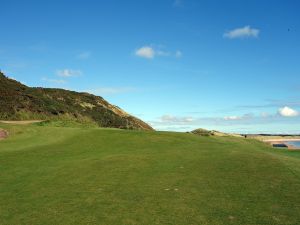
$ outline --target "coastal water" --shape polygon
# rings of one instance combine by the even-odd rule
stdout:
[[[295,147],[300,148],[300,141],[290,141],[285,143],[289,144],[287,145],[291,145]]]

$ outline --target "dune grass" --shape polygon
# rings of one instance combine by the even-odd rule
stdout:
[[[0,127],[10,131],[9,139],[0,141],[0,225],[81,224],[129,224],[147,225],[158,224],[168,225],[231,224],[300,224],[300,153],[274,149],[257,141],[231,137],[201,137],[191,134],[164,132],[143,132],[112,129],[56,127],[29,125],[15,125],[1,124]]]

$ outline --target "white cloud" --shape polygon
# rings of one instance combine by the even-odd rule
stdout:
[[[224,120],[240,120],[243,118],[240,116],[226,116],[225,115]]]
[[[180,117],[169,115],[164,115],[159,118],[161,122],[179,123],[189,123],[194,121],[194,118],[192,117]]]
[[[286,106],[284,107],[279,109],[278,112],[281,116],[286,117],[294,117],[299,116],[299,112],[293,109]]]
[[[262,118],[267,118],[271,116],[273,116],[269,113],[265,112],[261,112],[260,115]]]
[[[245,114],[241,116],[225,116],[223,119],[227,121],[231,121],[244,120],[250,119],[254,116],[251,114]]]
[[[162,56],[167,57],[171,56],[174,57],[179,58],[182,56],[182,52],[178,50],[175,53],[163,50],[161,49],[164,47],[160,47],[160,46],[156,48],[149,46],[143,46],[135,51],[135,55],[139,57],[150,59],[152,59],[156,57],[157,56]]]
[[[155,52],[153,48],[148,46],[144,46],[136,50],[135,54],[137,54],[135,55],[141,57],[145,58],[150,59],[154,58],[155,54]]]
[[[87,59],[91,57],[91,52],[87,51],[83,52],[82,52],[77,55],[77,58],[80,59]]]
[[[83,73],[79,70],[63,69],[62,70],[58,70],[57,73],[58,76],[65,77],[72,77],[79,76]]]
[[[231,39],[240,38],[245,38],[252,37],[257,38],[260,32],[260,30],[252,28],[249,26],[244,26],[246,27],[238,28],[237,28],[233,30],[229,31],[225,33],[224,33],[223,37]]]
[[[110,95],[124,93],[135,91],[137,89],[130,87],[99,87],[99,88],[87,90],[83,92],[86,92],[97,95]]]
[[[66,81],[61,79],[49,79],[45,77],[41,79],[43,80],[42,81],[48,82],[51,83],[62,84],[66,83]]]

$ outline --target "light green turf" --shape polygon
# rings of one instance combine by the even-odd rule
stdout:
[[[237,224],[249,225],[254,224],[299,224],[300,218],[300,152],[287,152],[283,150],[276,150],[256,141],[239,138],[221,137],[200,137],[192,134],[159,132],[141,132],[112,129],[53,127],[31,125],[21,126],[0,124],[0,127],[8,129],[11,135],[8,139],[0,141],[0,225],[53,225],[84,224],[125,225],[129,224],[146,225],[160,224],[166,225]]]

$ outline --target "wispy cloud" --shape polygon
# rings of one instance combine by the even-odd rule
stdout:
[[[48,43],[41,41],[43,42],[38,42],[33,44],[29,46],[28,45],[28,50],[37,52],[41,52],[43,53],[49,50],[49,48],[47,44]]]
[[[160,50],[156,50],[155,53],[156,55],[161,56],[169,56],[172,54],[169,52]]]
[[[257,38],[259,36],[260,30],[258,29],[252,28],[249,26],[245,26],[245,27],[233,29],[233,30],[226,32],[223,35],[223,37],[231,39],[240,38],[251,38],[249,37]]]
[[[41,80],[45,82],[59,84],[64,84],[67,82],[65,80],[61,79],[50,79],[46,77],[43,77]]]
[[[242,126],[248,127],[252,127],[264,124],[283,124],[299,123],[299,112],[295,110],[288,108],[284,107],[278,112],[268,113],[264,112],[255,114],[248,113],[241,115],[230,115],[222,117],[202,117],[184,116],[164,115],[156,119],[157,120],[148,121],[153,127],[159,130],[178,130],[178,128],[183,126],[190,128],[184,130],[191,130],[197,128],[208,128],[212,129],[225,128],[226,130],[231,129]],[[286,117],[295,117],[293,120]]]
[[[157,47],[157,48],[150,46],[145,46],[138,48],[135,52],[135,54],[136,56],[148,59],[152,59],[156,57],[157,56],[162,56],[167,57],[172,56],[178,58],[179,58],[182,56],[182,52],[178,50],[174,53],[165,50],[161,47]]]
[[[206,121],[220,123],[225,122],[223,123],[232,122],[239,122],[253,119],[254,117],[255,116],[249,113],[244,115],[236,116],[214,117],[200,117],[184,116],[164,115],[158,118],[157,122],[161,123],[172,124],[179,124],[177,125],[188,124],[192,125],[195,124],[200,124],[204,121]]]
[[[183,5],[183,0],[174,0],[173,2],[173,6],[176,7],[182,7]]]
[[[83,92],[87,92],[96,95],[113,95],[118,94],[131,92],[136,90],[135,88],[129,87],[98,87],[100,88],[91,89],[83,91]]]
[[[300,102],[299,98],[296,98],[294,99],[283,100],[279,99],[270,99],[266,101],[266,104],[254,105],[242,105],[236,107],[239,109],[254,109],[271,108],[278,108],[283,106],[294,107],[298,107],[300,106]]]
[[[181,117],[170,115],[164,115],[159,118],[159,119],[161,122],[176,123],[189,123],[195,120],[194,119],[193,117]]]
[[[28,64],[24,62],[16,62],[12,63],[12,62],[10,63],[6,63],[5,66],[11,69],[23,69],[29,66],[28,65]]]
[[[65,77],[74,77],[82,75],[82,72],[79,70],[65,69],[61,69],[63,70],[57,70],[57,72],[56,72],[58,76]]]
[[[279,115],[283,116],[284,117],[294,117],[299,116],[299,112],[296,110],[286,106],[284,107],[279,109],[278,111]]]
[[[254,116],[253,115],[249,113],[250,114],[246,114],[239,116],[233,115],[235,116],[225,116],[223,119],[226,121],[234,121],[243,120],[250,119]]]
[[[87,59],[91,57],[91,52],[89,51],[85,51],[80,53],[76,56],[78,60],[79,59],[83,59],[81,60]]]
[[[182,52],[178,50],[177,50],[175,54],[175,57],[178,58],[182,57]]]

